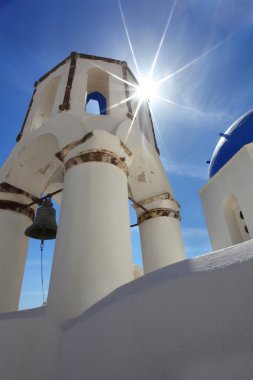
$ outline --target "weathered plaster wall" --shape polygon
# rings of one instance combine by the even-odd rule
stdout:
[[[142,379],[199,380],[251,380],[253,376],[253,331],[252,327],[253,315],[253,241],[248,242],[194,259],[186,260],[153,272],[119,288],[75,319],[69,320],[49,320],[46,307],[30,311],[4,314],[0,316],[0,358],[1,378],[8,380],[46,379],[51,380],[82,380]]]

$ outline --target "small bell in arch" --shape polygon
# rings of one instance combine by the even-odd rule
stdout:
[[[34,220],[32,224],[25,231],[25,235],[31,238],[35,239],[44,240],[48,240],[55,239],[57,231],[56,216],[56,212],[51,201],[51,197],[47,197],[42,203],[38,209]]]

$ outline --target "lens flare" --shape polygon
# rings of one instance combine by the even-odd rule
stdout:
[[[155,81],[154,81],[150,78],[141,78],[139,81],[140,84],[136,91],[137,91],[137,97],[141,100],[151,100],[156,97],[157,85]]]

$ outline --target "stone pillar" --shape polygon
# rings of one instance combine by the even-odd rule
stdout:
[[[119,286],[133,280],[133,276],[127,182],[128,168],[126,162],[128,158],[122,147],[118,138],[103,131],[93,132],[87,142],[72,149],[75,144],[70,144],[68,149],[63,150],[65,173],[61,209],[49,292],[48,307],[48,312],[52,317],[65,318],[77,316]]]
[[[32,201],[28,199],[24,203],[20,201],[21,196],[17,196],[13,194],[5,192],[4,193],[0,192],[0,242],[1,246],[0,253],[0,313],[5,312],[18,310],[19,300],[23,276],[26,260],[28,243],[29,239],[24,234],[25,229],[31,224],[34,216],[34,210],[25,206],[25,203],[28,203]]]
[[[180,226],[180,219],[179,204],[174,200],[170,194],[166,193],[155,197],[138,202],[142,206],[146,209],[146,211],[139,207],[135,206],[137,214],[140,233],[144,271],[144,274],[185,259],[185,255]]]

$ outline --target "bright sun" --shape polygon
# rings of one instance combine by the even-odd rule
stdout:
[[[146,100],[146,99],[150,100],[154,98],[156,95],[157,85],[152,79],[148,78],[141,78],[139,87],[137,89],[137,96],[142,100]]]

